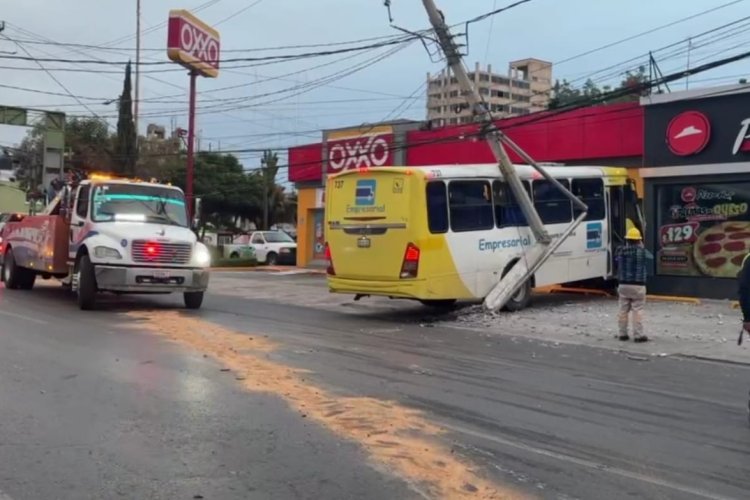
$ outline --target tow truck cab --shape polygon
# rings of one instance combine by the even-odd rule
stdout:
[[[183,293],[186,308],[200,308],[209,278],[210,255],[205,245],[198,241],[189,221],[183,192],[178,188],[162,184],[94,177],[62,191],[40,215],[26,217],[23,221],[9,224],[5,231],[5,248],[2,278],[8,288],[32,288],[37,275],[58,277],[76,293],[81,309],[94,308],[97,292],[134,293]]]

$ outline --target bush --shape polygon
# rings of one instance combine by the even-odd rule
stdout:
[[[211,256],[211,267],[253,267],[258,265],[257,259],[255,257],[249,258],[224,258],[217,246],[207,245]]]
[[[232,259],[220,258],[222,259],[212,260],[212,267],[254,267],[258,265],[257,259]]]

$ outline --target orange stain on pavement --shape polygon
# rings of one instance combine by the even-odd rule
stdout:
[[[529,497],[510,488],[502,487],[482,477],[468,461],[459,457],[437,437],[443,432],[439,426],[426,420],[421,412],[401,406],[397,403],[364,397],[347,397],[336,395],[307,379],[305,371],[284,365],[270,359],[269,354],[276,346],[263,336],[237,332],[203,320],[174,311],[128,313],[131,318],[138,320],[137,324],[180,344],[187,346],[219,361],[232,371],[236,379],[249,391],[270,393],[282,398],[303,417],[311,419],[336,434],[361,445],[377,465],[383,466],[405,480],[417,491],[430,498],[495,500],[500,499],[524,499]]]

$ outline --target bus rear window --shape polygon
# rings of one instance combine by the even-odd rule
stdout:
[[[588,213],[584,220],[588,221],[603,220],[605,216],[604,191],[602,179],[574,179],[572,182],[572,190],[573,194],[584,202],[588,207]],[[581,211],[578,208],[574,207],[574,214],[577,218]]]
[[[443,181],[428,182],[426,188],[426,194],[428,223],[429,229],[431,233],[444,233],[448,231],[449,224],[448,217],[448,209],[446,187]]]
[[[454,181],[449,184],[449,205],[451,229],[455,232],[460,232],[492,229],[494,225],[494,218],[490,183],[486,181]]]

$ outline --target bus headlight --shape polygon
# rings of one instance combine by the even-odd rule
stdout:
[[[120,252],[116,249],[104,246],[98,246],[94,248],[94,254],[96,258],[103,259],[107,258],[118,259],[122,259]]]
[[[196,247],[194,253],[194,260],[197,265],[203,267],[207,267],[210,265],[211,259],[210,253],[206,247],[202,245]]]

